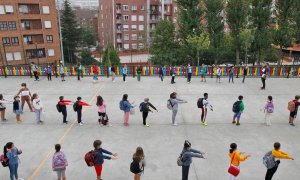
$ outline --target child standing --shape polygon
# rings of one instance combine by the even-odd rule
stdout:
[[[135,108],[134,107],[128,100],[128,94],[124,94],[122,100],[120,102],[120,108],[123,112],[124,110],[124,118],[123,116],[124,122],[124,126],[129,126],[129,122],[128,124],[130,112],[131,108]]]
[[[52,75],[52,68],[49,64],[46,69],[47,75],[48,82],[49,81],[53,80],[51,79]]]
[[[78,123],[79,125],[83,125],[84,123],[82,120],[82,106],[91,106],[87,103],[80,100],[82,99],[81,97],[77,97],[77,100],[74,104],[74,109],[77,113],[77,117]]]
[[[220,84],[221,70],[220,66],[218,66],[216,72],[217,77],[216,78],[216,83],[219,82]]]
[[[204,64],[202,64],[201,71],[201,82],[206,82],[206,77],[205,77],[207,73],[207,69]]]
[[[144,152],[142,148],[143,147],[137,147],[136,151],[133,155],[133,160],[130,166],[130,170],[134,175],[134,180],[140,180],[141,178],[142,173],[144,172],[144,168],[146,164]]]
[[[98,121],[100,126],[111,126],[108,121],[109,120],[106,112],[106,104],[104,102],[103,98],[100,96],[97,97],[97,101],[96,105],[98,106],[98,114],[99,118]]]
[[[19,96],[15,96],[14,98],[13,107],[13,111],[16,115],[16,121],[17,123],[21,123],[21,117],[20,117],[23,112],[22,111],[20,100]]]
[[[37,124],[43,124],[42,118],[43,106],[43,105],[37,93],[34,93],[32,97],[32,103],[34,110],[36,118]]]
[[[230,146],[229,155],[228,153],[230,160],[231,158],[231,165],[229,166],[233,166],[231,167],[240,169],[239,166],[240,166],[240,162],[243,161],[244,161],[250,157],[250,155],[244,155],[244,152],[238,152],[237,148],[237,144],[236,143],[232,143]],[[237,177],[231,174],[230,175],[229,180],[235,180],[236,178]]]
[[[236,124],[238,127],[240,124],[240,120],[241,114],[242,114],[244,109],[243,96],[240,95],[238,98],[238,102],[237,100],[233,105],[233,108],[232,109],[234,113],[232,124]],[[234,120],[238,119],[237,120],[237,121]]]
[[[10,102],[4,99],[2,94],[0,94],[0,109],[1,119],[2,121],[6,121],[7,119],[5,117],[6,105],[5,104]]]
[[[234,83],[234,79],[233,81],[234,75],[234,66],[231,66],[229,70],[229,84],[231,80],[232,82],[233,83]]]
[[[19,157],[18,157],[22,152],[22,151],[16,148],[12,142],[9,142],[5,145],[4,150],[6,152],[4,152],[9,160],[10,179],[11,180],[24,180],[21,178],[19,178],[18,173]]]
[[[169,98],[168,103],[167,105],[170,110],[172,110],[172,124],[173,126],[177,126],[176,117],[178,110],[178,104],[185,103],[187,103],[187,101],[183,100],[177,98],[177,94],[178,93],[174,92],[170,94],[170,100]]]
[[[295,126],[294,122],[294,118],[295,119],[297,115],[298,108],[300,105],[300,101],[299,103],[300,96],[298,95],[296,95],[294,101],[293,99],[290,103],[289,101],[288,108],[290,112],[289,119],[289,123],[291,126]]]
[[[143,121],[143,125],[146,127],[149,127],[150,125],[146,123],[146,120],[148,116],[149,111],[152,112],[150,108],[150,107],[157,111],[158,113],[158,110],[149,102],[149,98],[145,98],[144,100],[145,101],[141,103],[139,107],[141,112],[142,112]]]
[[[272,96],[268,96],[268,98],[264,108],[265,117],[264,120],[264,124],[268,126],[271,126],[271,120],[270,122],[271,116],[271,115],[274,111],[274,106],[272,98]]]
[[[30,102],[31,95],[30,91],[27,87],[26,83],[22,83],[21,86],[21,88],[17,94],[17,95],[21,95],[21,104],[22,110],[24,110],[24,106],[25,102],[26,101],[31,112],[33,112],[32,106]]]
[[[201,121],[202,125],[206,126],[208,125],[206,121],[207,111],[207,109],[208,105],[213,112],[213,108],[212,106],[208,101],[208,93],[204,93],[204,97],[199,99],[200,103],[199,101],[200,105],[201,111]]]
[[[70,105],[68,104],[73,101],[68,100],[64,100],[64,96],[60,96],[59,99],[59,100],[58,104],[61,112],[63,116],[63,124],[68,124],[67,117],[67,107],[65,106]]]
[[[57,179],[60,180],[66,180],[66,174],[65,176],[66,167],[68,166],[68,162],[65,155],[61,150],[61,148],[60,144],[56,144],[55,147],[55,151],[56,151],[53,156],[52,161],[52,168],[57,174]]]
[[[127,65],[125,64],[122,70],[123,72],[123,82],[126,83],[127,81],[126,82],[127,70]]]

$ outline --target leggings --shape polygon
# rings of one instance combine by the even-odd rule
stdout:
[[[172,110],[172,124],[175,124],[176,122],[176,120],[175,120],[178,110]]]
[[[146,112],[142,112],[143,120],[143,125],[146,125],[147,124],[146,121],[148,115],[148,111]]]
[[[261,78],[263,86],[262,87],[264,90],[265,88],[265,83],[266,79],[265,78]]]
[[[96,165],[94,166],[96,173],[97,177],[101,177],[103,167],[101,166],[103,165]]]
[[[190,166],[182,166],[182,180],[188,180],[189,170]]]
[[[26,101],[30,110],[33,111],[30,101],[30,97],[28,96],[21,96],[21,106],[23,111],[25,102]]]

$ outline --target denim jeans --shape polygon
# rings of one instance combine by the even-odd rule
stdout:
[[[10,175],[10,179],[13,180],[18,178],[18,164],[11,164],[13,165],[9,164]]]

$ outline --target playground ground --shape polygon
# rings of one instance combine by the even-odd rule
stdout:
[[[223,180],[228,178],[227,169],[230,163],[228,156],[229,143],[236,142],[239,150],[250,154],[251,156],[241,167],[240,180],[259,180],[264,179],[266,169],[262,163],[262,158],[267,151],[271,150],[274,142],[279,141],[282,145],[282,150],[288,152],[294,157],[296,161],[283,160],[273,180],[287,179],[294,180],[299,180],[300,158],[300,145],[299,141],[300,125],[299,118],[295,121],[296,127],[289,126],[287,122],[288,117],[287,102],[299,93],[300,86],[299,79],[267,79],[267,88],[264,92],[259,89],[261,83],[259,78],[246,79],[245,85],[241,83],[241,78],[235,80],[235,84],[228,84],[228,79],[223,78],[221,84],[215,83],[215,79],[208,78],[206,83],[201,83],[199,78],[193,78],[191,84],[187,84],[185,78],[179,76],[174,85],[170,84],[170,78],[166,77],[166,82],[161,83],[158,77],[143,77],[140,83],[135,78],[129,77],[127,83],[123,83],[120,76],[114,84],[107,77],[101,77],[98,83],[92,84],[92,77],[85,77],[79,82],[73,77],[67,77],[65,83],[55,78],[50,82],[43,76],[38,83],[27,77],[9,77],[8,79],[0,78],[0,91],[6,99],[11,100],[18,91],[21,83],[26,82],[31,93],[38,93],[45,107],[45,125],[36,125],[34,117],[34,113],[30,113],[27,105],[22,116],[23,124],[15,124],[15,116],[12,112],[12,104],[7,105],[7,122],[0,122],[0,141],[1,151],[4,144],[10,140],[24,152],[20,155],[19,176],[25,179],[44,180],[56,179],[56,174],[52,171],[51,162],[55,144],[60,142],[69,162],[66,173],[67,179],[76,180],[91,180],[96,179],[94,169],[87,166],[83,159],[85,153],[91,149],[94,139],[101,139],[103,143],[103,148],[119,154],[119,159],[115,161],[105,161],[102,178],[108,180],[129,180],[134,178],[129,169],[133,153],[137,146],[142,146],[145,152],[147,163],[142,179],[147,180],[181,180],[181,168],[177,166],[176,161],[182,149],[184,140],[188,139],[192,143],[192,147],[207,152],[207,159],[194,159],[190,171],[190,180]],[[149,114],[148,121],[151,126],[147,128],[143,127],[141,113],[136,108],[136,115],[130,116],[130,127],[124,127],[122,123],[122,113],[119,109],[119,103],[124,93],[129,93],[129,101],[135,101],[137,107],[144,97],[149,97],[152,104],[158,108],[159,112]],[[76,122],[76,115],[70,105],[68,109],[68,125],[62,125],[62,116],[57,111],[55,106],[60,95],[64,95],[66,99],[75,100],[77,96],[81,96],[84,101],[88,102],[93,106],[83,109],[83,119],[86,124],[79,127]],[[171,126],[171,111],[167,109],[166,104],[169,94],[174,91],[178,92],[178,97],[189,102],[180,106],[177,118],[179,126],[175,127]],[[199,122],[199,110],[196,105],[197,100],[205,92],[209,93],[209,101],[214,107],[214,111],[209,111],[207,119],[208,127],[201,126]],[[95,103],[97,95],[102,95],[107,105],[107,112],[113,127],[100,127],[97,123],[97,110]],[[245,110],[241,119],[241,126],[237,126],[231,124],[233,114],[231,108],[238,95],[244,95]],[[272,95],[275,103],[275,111],[273,115],[271,128],[263,125],[264,114],[260,110],[264,105],[268,95]],[[0,179],[9,180],[9,169],[0,167]]]

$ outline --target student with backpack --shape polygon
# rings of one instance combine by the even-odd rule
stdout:
[[[61,150],[61,146],[60,144],[56,144],[55,147],[55,152],[52,159],[52,168],[57,174],[57,179],[60,180],[66,180],[66,174],[65,176],[66,167],[68,166],[68,162],[65,155]]]
[[[199,98],[197,104],[198,108],[202,109],[201,110],[201,124],[205,126],[207,126],[208,125],[206,121],[207,111],[207,107],[209,106],[211,110],[212,111],[213,111],[213,107],[212,106],[208,101],[208,93],[204,93],[204,97],[203,98]]]
[[[77,111],[77,117],[78,125],[80,125],[80,126],[84,124],[82,120],[82,107],[85,106],[90,106],[88,103],[81,101],[82,99],[81,97],[77,97],[77,101],[73,104],[73,108],[76,113]]]
[[[170,110],[172,110],[172,124],[173,126],[177,126],[178,125],[175,119],[176,119],[176,117],[178,110],[178,105],[183,103],[187,103],[187,101],[183,100],[177,98],[177,94],[178,93],[174,92],[170,94],[170,98],[167,102],[167,108]]]
[[[43,109],[43,105],[37,93],[34,93],[32,97],[32,103],[34,110],[36,118],[37,124],[43,124],[44,121],[42,119]]]
[[[266,83],[267,73],[267,65],[265,65],[267,64],[263,65],[261,78],[262,84],[261,90],[265,90],[266,85],[265,81]]]
[[[144,152],[142,148],[143,147],[137,147],[136,151],[133,155],[133,160],[130,165],[130,170],[134,175],[134,180],[140,180],[141,178],[141,176],[144,171],[144,167],[146,166],[146,162]]]
[[[238,98],[238,102],[237,100],[233,105],[233,108],[232,109],[234,113],[232,124],[236,124],[238,127],[240,124],[240,119],[242,112],[243,114],[244,108],[243,97],[241,94]]]
[[[128,68],[127,70],[127,65],[125,64],[122,70],[123,72],[123,82],[126,83],[127,83],[126,79]]]
[[[47,77],[48,81],[49,81],[53,80],[51,79],[52,75],[52,68],[49,63],[45,69],[46,74],[47,72]]]
[[[250,156],[251,155],[247,155],[243,152],[239,152],[237,149],[237,145],[236,143],[232,143],[230,146],[229,155],[228,153],[230,160],[230,168],[229,166],[228,171],[229,175],[230,173],[229,180],[235,180],[238,175],[239,175],[240,171],[240,162],[243,161],[247,160]]]
[[[273,176],[276,172],[280,163],[280,160],[278,159],[289,159],[294,160],[293,157],[290,156],[286,153],[280,150],[281,143],[277,142],[275,143],[274,144],[274,148],[273,150],[266,153],[263,159],[263,162],[267,169],[266,176],[265,175],[265,180],[271,180]]]
[[[300,100],[300,96],[298,95],[296,95],[294,100],[290,101],[288,104],[288,109],[290,112],[289,120],[289,124],[292,126],[295,126],[294,121],[295,117],[296,118],[299,105],[300,105],[299,98]]]
[[[220,66],[217,66],[216,75],[216,83],[219,82],[220,84],[220,80],[222,72]]]
[[[105,126],[110,127],[111,125],[110,126],[109,121],[106,111],[106,104],[105,104],[103,99],[100,95],[99,97],[98,95],[96,104],[98,108],[98,117],[99,117],[98,121],[100,126]]]
[[[148,116],[149,111],[150,112],[152,112],[150,108],[150,107],[158,112],[158,110],[149,102],[149,98],[145,98],[144,100],[145,101],[141,103],[139,107],[140,111],[141,112],[142,112],[143,123],[144,127],[149,127],[150,125],[146,123],[146,120]]]
[[[206,68],[204,64],[202,64],[200,73],[201,75],[201,82],[206,82],[207,66]]]
[[[139,67],[137,69],[137,79],[139,83],[141,80],[141,76],[143,69],[139,64]]]
[[[189,83],[191,83],[192,71],[192,66],[191,68],[190,64],[188,64],[187,69],[187,76],[188,74],[187,81]]]
[[[264,107],[264,111],[265,115],[264,120],[264,124],[268,126],[271,126],[271,120],[270,122],[271,116],[272,115],[274,111],[274,107],[273,100],[272,96],[268,96],[267,102],[266,103]]]
[[[180,155],[179,159],[181,162],[182,163],[177,165],[182,165],[182,180],[188,180],[189,173],[189,169],[192,162],[192,157],[199,158],[207,159],[204,157],[205,153],[206,152],[202,152],[198,150],[196,150],[191,148],[191,143],[187,140],[185,140],[183,149]]]
[[[94,162],[91,162],[93,165],[95,169],[97,177],[97,180],[101,180],[101,176],[103,167],[104,159],[112,160],[116,160],[117,158],[117,153],[112,153],[102,148],[101,147],[102,141],[100,140],[95,140],[93,144],[94,148],[94,150],[90,153],[93,153],[92,156],[94,158],[90,159]],[[112,156],[107,156],[110,155]]]
[[[16,121],[17,123],[21,123],[21,117],[20,117],[23,112],[22,110],[19,96],[15,96],[14,98],[13,107],[13,111],[16,115]]]
[[[124,126],[129,126],[129,122],[128,124],[130,112],[133,107],[134,109],[134,107],[128,100],[128,94],[124,94],[122,99],[119,104],[120,108],[120,110],[124,111],[124,118],[123,116],[124,122]]]
[[[16,148],[12,142],[8,142],[5,146],[5,148],[4,152],[9,160],[8,166],[10,171],[10,180],[24,180],[21,178],[19,178],[18,173],[19,157],[18,157],[22,152],[22,151]]]
[[[233,81],[234,75],[234,66],[231,66],[229,69],[229,84],[231,79],[232,83],[234,83],[234,79]]]
[[[63,116],[63,124],[68,124],[67,117],[67,105],[73,101],[69,100],[64,100],[64,96],[60,96],[59,99],[59,103],[58,101],[57,108],[58,112],[61,112]]]
[[[112,79],[113,84],[115,82],[115,78],[116,74],[115,75],[116,71],[116,66],[115,68],[114,64],[112,64],[110,70],[112,78]]]

